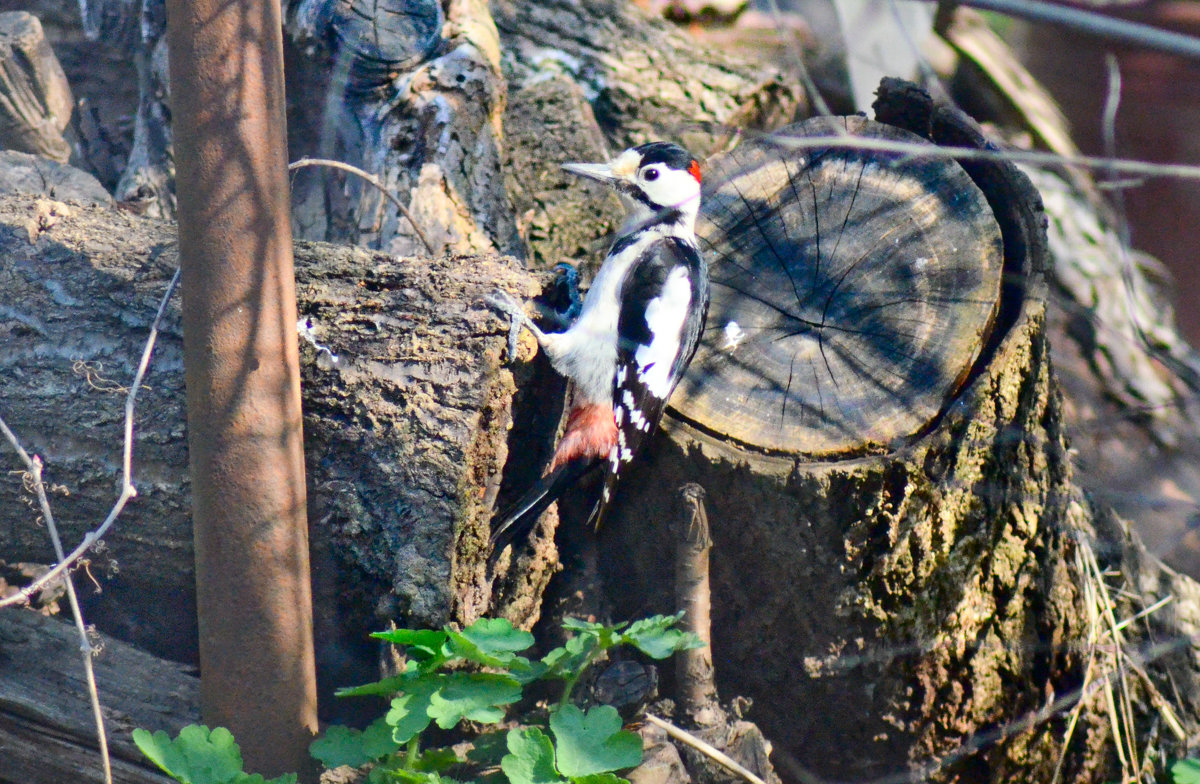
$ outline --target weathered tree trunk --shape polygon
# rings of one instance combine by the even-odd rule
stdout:
[[[352,77],[364,60],[359,40],[346,41],[335,17],[315,15],[316,1],[294,4],[287,17],[295,40],[315,53],[296,69],[308,88],[331,96],[319,137],[300,141],[297,152],[339,156],[380,176],[411,208],[439,251],[467,252],[490,248],[518,255],[530,249],[545,262],[593,260],[596,240],[612,229],[613,209],[599,210],[595,193],[570,187],[557,165],[576,153],[586,161],[604,157],[599,128],[615,148],[664,136],[681,137],[699,153],[707,153],[731,127],[769,127],[792,117],[798,103],[794,91],[779,82],[774,72],[696,49],[685,37],[622,2],[576,3],[506,3],[456,2],[448,4],[437,56],[405,72],[385,90]],[[305,237],[355,242],[405,255],[421,250],[412,229],[389,202],[357,182],[312,171],[298,179],[297,223]],[[424,19],[426,3],[410,3],[405,11]],[[331,70],[346,76],[329,86],[323,77]],[[331,40],[337,44],[327,49],[315,44]]]
[[[878,453],[815,461],[797,440],[798,455],[719,437],[725,423],[685,394],[664,438],[654,444],[644,466],[624,485],[600,539],[603,580],[618,617],[673,610],[669,568],[656,559],[630,556],[668,550],[675,488],[692,481],[706,488],[713,538],[714,656],[722,691],[755,697],[754,717],[796,771],[839,780],[906,775],[945,781],[1052,781],[1105,781],[1114,775],[1104,750],[1153,724],[1158,707],[1135,711],[1133,727],[1111,728],[1097,679],[1119,677],[1093,668],[1098,615],[1137,612],[1110,608],[1094,554],[1133,581],[1137,565],[1113,559],[1093,528],[1099,518],[1111,534],[1112,520],[1074,485],[1060,395],[1052,377],[1046,338],[1045,266],[1049,259],[1038,195],[1013,166],[966,160],[963,165],[983,191],[1004,233],[1005,283],[996,325],[965,385],[916,435]],[[946,145],[979,146],[983,138],[952,111],[933,108],[920,94],[893,87],[881,93],[879,117]],[[1200,673],[1190,653],[1171,665],[1158,660],[1134,701],[1147,706],[1168,672],[1186,668],[1183,727],[1196,731],[1193,703]],[[587,509],[563,507],[564,520],[580,519]],[[1143,627],[1130,637],[1151,640],[1153,632]]]

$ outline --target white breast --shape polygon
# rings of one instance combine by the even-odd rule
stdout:
[[[617,254],[607,257],[597,274],[584,300],[580,316],[567,332],[552,335],[545,348],[555,369],[575,383],[577,392],[588,402],[611,404],[613,382],[617,358],[617,330],[620,311],[620,291],[633,263],[648,245],[664,236],[664,232],[650,228],[634,243]]]

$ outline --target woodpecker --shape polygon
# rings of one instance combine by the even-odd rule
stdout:
[[[595,469],[604,470],[603,486],[590,520],[599,527],[620,478],[659,424],[665,405],[694,354],[707,314],[709,291],[707,266],[697,244],[694,226],[700,202],[701,174],[697,160],[681,146],[665,142],[653,142],[629,149],[605,164],[563,164],[566,171],[607,184],[618,193],[627,210],[626,218],[591,286],[576,320],[563,332],[544,332],[529,320],[520,305],[500,291],[488,301],[533,333],[555,369],[573,382],[573,397],[564,432],[541,479],[513,507],[493,520],[491,539],[495,554],[530,531],[543,511],[570,486]]]

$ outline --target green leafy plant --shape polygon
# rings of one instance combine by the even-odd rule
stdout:
[[[1200,760],[1190,758],[1186,758],[1176,761],[1171,764],[1170,771],[1174,784],[1200,784]]]
[[[183,728],[177,737],[172,739],[163,731],[151,733],[143,729],[135,729],[132,734],[133,741],[146,756],[165,772],[183,784],[296,784],[296,774],[289,774],[267,781],[261,775],[244,773],[240,749],[229,731],[223,728],[210,729],[202,725],[190,725]]]
[[[312,755],[327,767],[371,765],[369,784],[458,784],[444,774],[455,766],[496,767],[511,784],[621,784],[615,772],[637,766],[643,757],[639,736],[623,729],[620,715],[609,705],[583,711],[569,700],[587,669],[614,648],[628,645],[657,660],[702,644],[698,638],[677,628],[681,615],[661,616],[611,626],[574,619],[565,620],[563,628],[573,636],[537,661],[521,655],[534,645],[533,637],[502,619],[483,619],[460,631],[395,629],[372,636],[404,648],[407,660],[404,672],[369,684],[341,690],[339,696],[389,696],[389,711],[363,730],[332,725],[310,748]],[[174,742],[163,733],[135,732],[135,740],[146,755],[183,784],[246,784],[263,781],[243,773],[240,752],[227,730],[187,727]],[[423,748],[422,737],[432,725],[448,731],[468,722],[487,726],[505,721],[507,708],[522,699],[525,687],[537,681],[559,682],[562,692],[541,726],[525,726],[478,735],[466,761],[448,747]],[[262,784],[288,784],[293,778]]]

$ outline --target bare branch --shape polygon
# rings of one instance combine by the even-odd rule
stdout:
[[[434,247],[428,239],[407,207],[375,176],[353,165],[331,159],[308,158],[304,157],[288,165],[289,171],[311,166],[324,166],[345,171],[356,175],[373,185],[388,199],[392,202],[408,221],[430,255],[435,255]]]
[[[671,737],[695,749],[752,784],[766,784],[764,780],[707,742],[653,714],[647,713],[644,718],[652,724],[661,728]]]
[[[1080,155],[1070,156],[1055,153],[1010,149],[983,149],[904,142],[839,134],[804,137],[780,136],[772,137],[773,143],[782,148],[801,149],[826,148],[841,148],[906,153],[915,158],[949,158],[955,160],[1007,161],[1012,163],[1052,167],[1077,166],[1145,177],[1171,177],[1186,180],[1200,180],[1200,165],[1161,163],[1109,157]]]
[[[1161,29],[1148,25],[1118,19],[1098,12],[1041,0],[963,0],[963,5],[1037,22],[1042,22],[1071,28],[1106,39],[1139,46],[1194,60],[1200,60],[1200,38]]]

